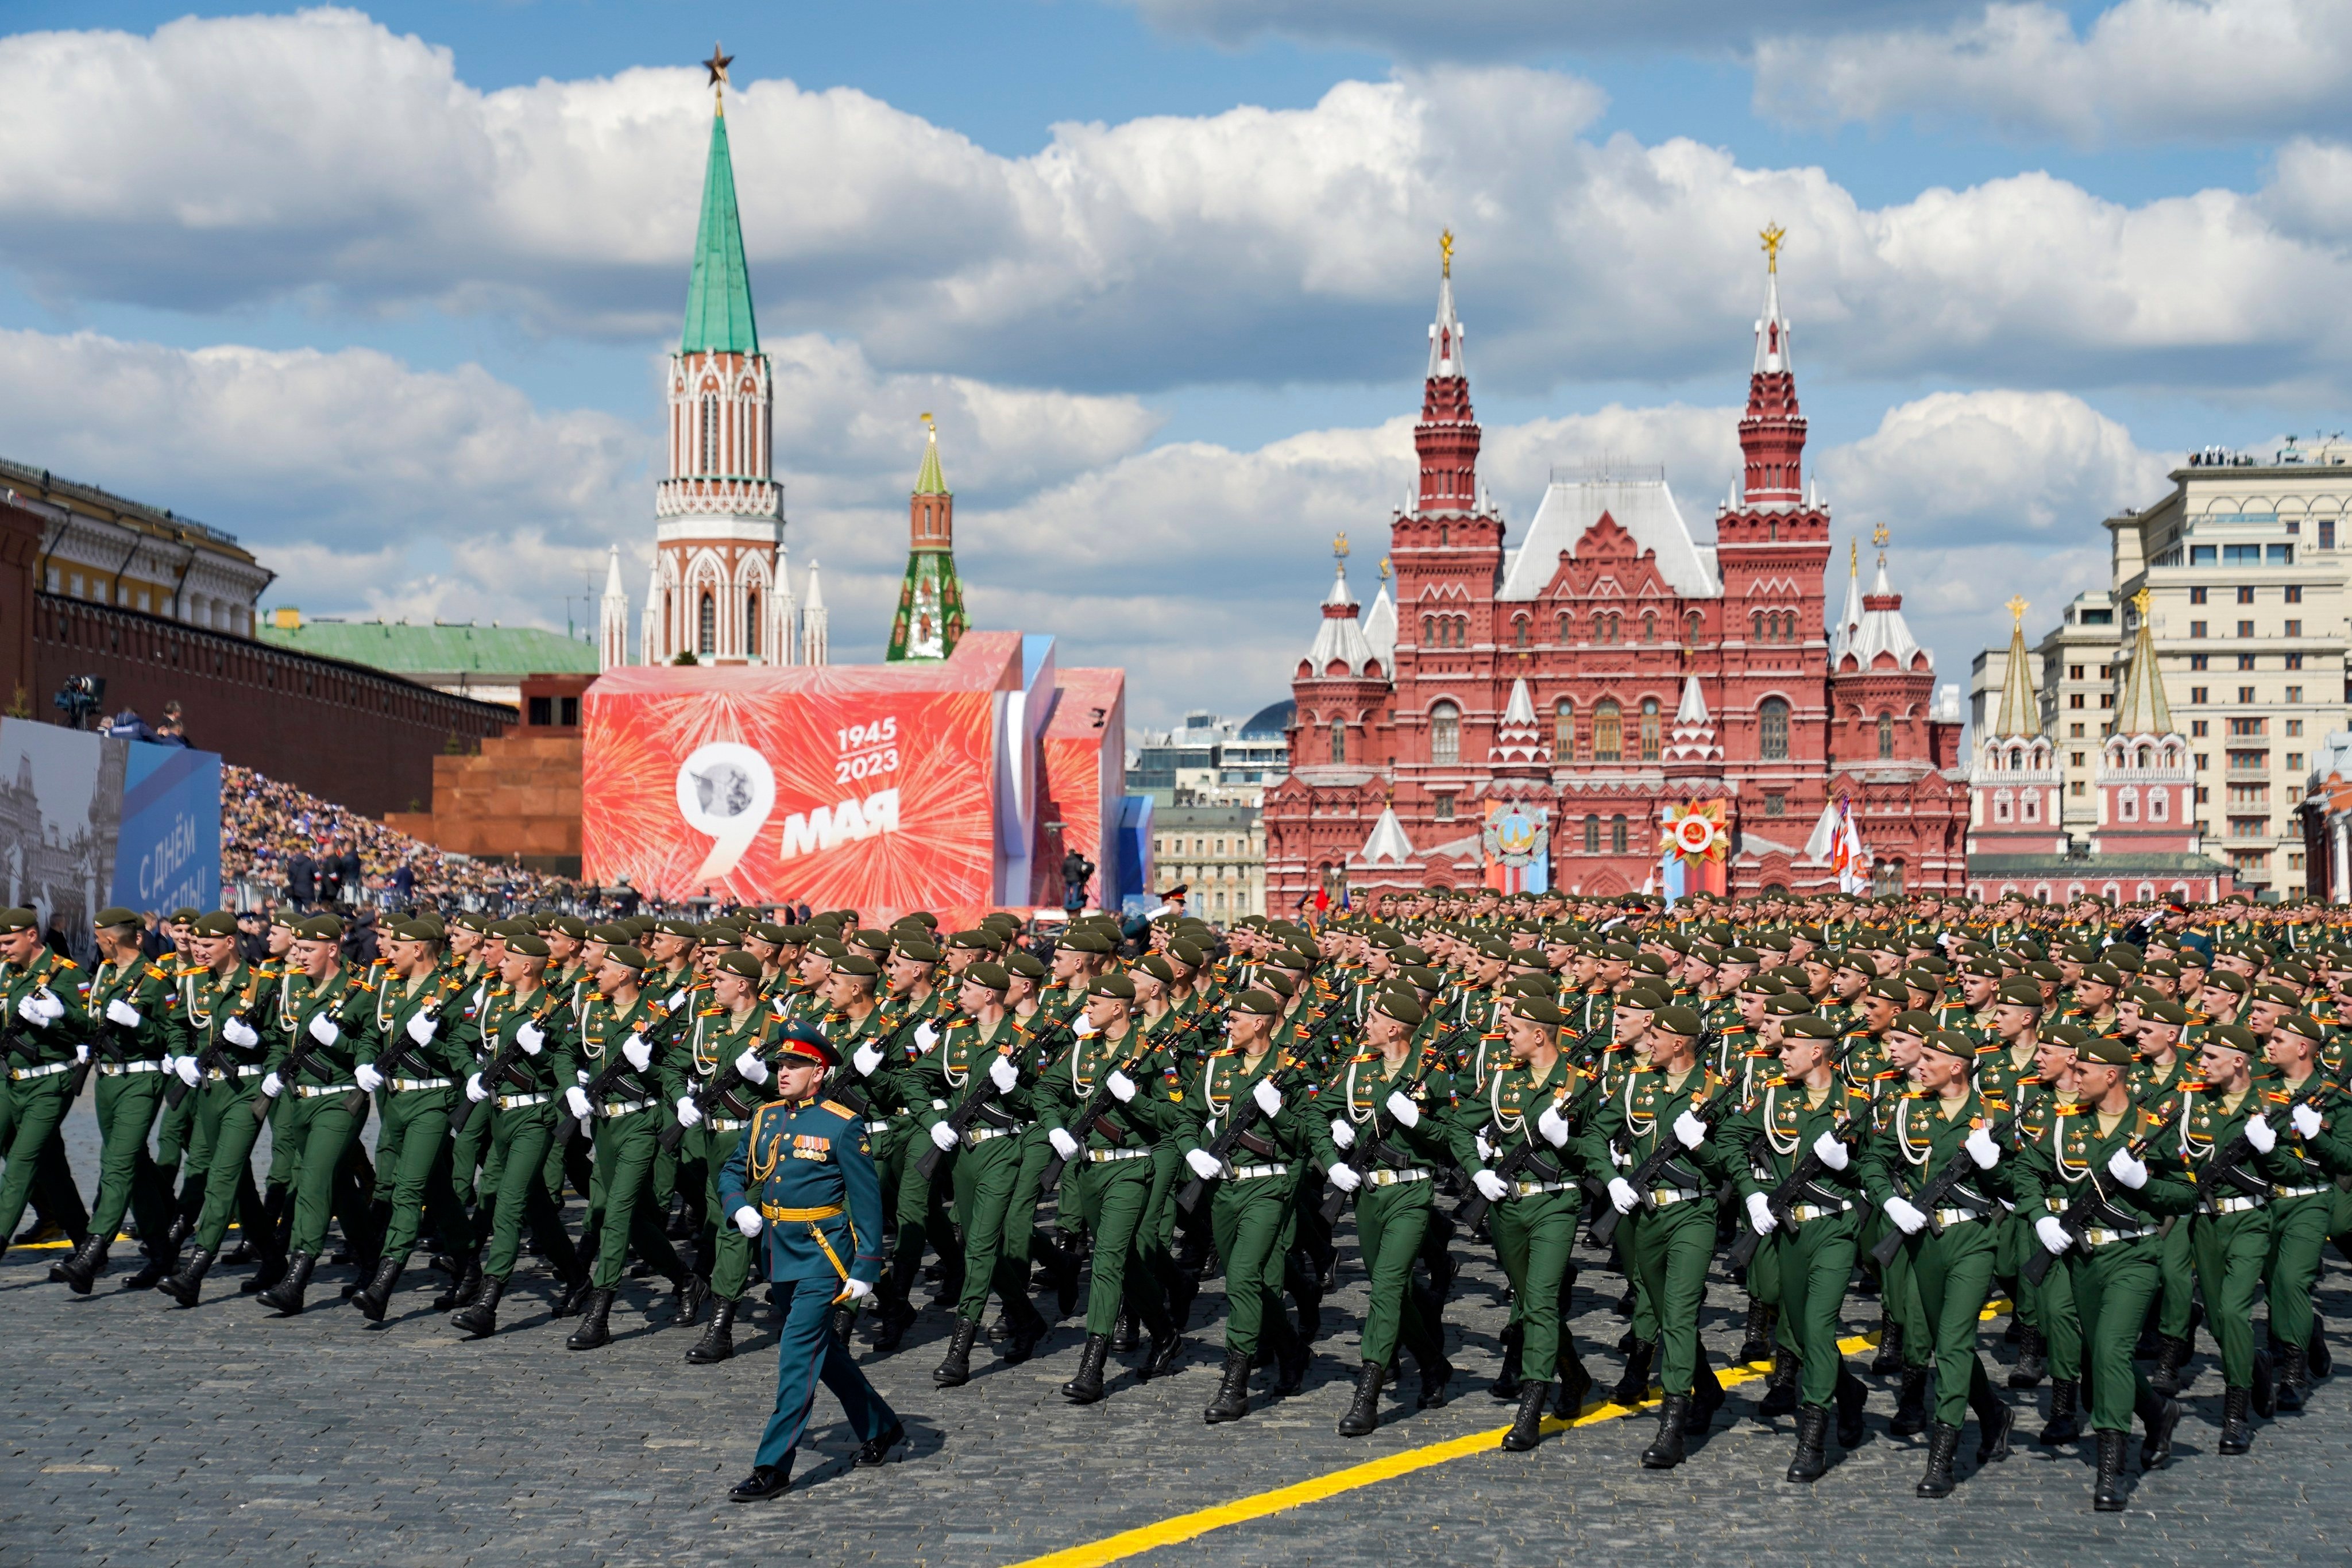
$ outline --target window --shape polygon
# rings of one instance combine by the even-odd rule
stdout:
[[[2208,601],[2208,589],[2201,586],[2193,586],[2189,589],[2189,602],[2193,605],[2205,605]]]
[[[1530,644],[1530,623],[1528,617],[1522,616],[1514,618],[1514,645],[1520,648],[1527,648]]]
[[[2200,805],[2210,803],[2210,787],[2199,786],[2194,789],[2194,803]]]
[[[1440,793],[1433,795],[1433,818],[1440,821],[1451,821],[1454,818],[1455,796],[1450,793]]]
[[[1759,706],[1759,755],[1767,761],[1786,761],[1789,756],[1790,706],[1786,701],[1778,698],[1767,698]]]
[[[2266,563],[2275,565],[2290,565],[2294,563],[2294,545],[2274,543],[2264,547]]]
[[[704,656],[716,655],[716,616],[715,596],[708,590],[699,595],[698,618],[698,652]]]
[[[2305,753],[2291,752],[2285,753],[2284,765],[2288,770],[2298,772],[2305,767]]]
[[[2266,772],[2268,765],[2268,752],[2256,750],[2232,750],[2228,752],[2228,768],[2231,773]]]
[[[1657,618],[1654,612],[1644,612],[1642,618],[1642,641],[1645,646],[1656,643]]]
[[[2284,589],[2284,602],[2288,604],[2299,604],[2303,602],[2303,589],[2301,585],[2288,585]]]
[[[1571,700],[1562,700],[1557,705],[1555,718],[1554,757],[1557,762],[1565,763],[1574,759],[1576,749],[1576,728],[1574,704]]]
[[[2298,619],[2291,619],[2284,622],[2284,636],[2287,637],[2298,637],[2302,636],[2302,622]]]
[[[2250,586],[2241,586],[2236,589],[2236,603],[2242,605],[2250,605],[2254,603],[2254,589]]]
[[[2114,672],[2112,665],[2102,665],[2100,668],[2099,679],[2105,681],[2112,679]]]
[[[2189,667],[2192,671],[2206,671],[2209,668],[2209,656],[2201,654],[2189,655]]]
[[[2232,807],[2266,807],[2269,804],[2269,783],[2265,781],[2260,783],[2232,784],[2226,787],[2227,804]]]
[[[2110,691],[2101,693],[2100,707],[2104,710],[2111,710],[2114,705],[2114,693]]]
[[[2209,721],[2204,720],[2193,720],[2191,723],[2191,736],[2197,738],[2205,738],[2209,732]]]
[[[2137,789],[2126,787],[2116,790],[2116,799],[2119,821],[2126,822],[2137,821],[2138,798]]]
[[[2079,710],[2085,708],[2086,704],[2086,697],[2084,693],[2076,692],[2069,695],[2069,709]]]
[[[2238,637],[2251,639],[2255,636],[2255,623],[2249,619],[2242,619],[2236,623],[2236,634]]]
[[[1892,759],[1895,754],[1895,733],[1894,720],[1891,712],[1882,711],[1877,719],[1878,756],[1883,760]]]
[[[747,655],[755,658],[760,656],[760,595],[755,589],[746,595],[745,644]]]
[[[2076,780],[2072,783],[2070,788],[2072,795],[2077,797],[2081,797],[2086,795],[2086,786],[2084,781]]]
[[[2079,722],[2070,725],[2069,738],[2084,738],[2085,732],[2084,724]]]
[[[1778,817],[1785,815],[1786,804],[1786,795],[1775,793],[1769,793],[1764,796],[1765,807],[1765,815],[1769,817]]]
[[[1628,826],[1627,818],[1622,815],[1611,817],[1611,853],[1622,855],[1628,852]]]
[[[2300,653],[2291,653],[2284,656],[2284,668],[2289,670],[2301,670],[2304,667],[2304,655]]]
[[[2208,689],[2203,687],[2191,687],[2189,700],[2191,705],[2203,704],[2208,701]]]
[[[2332,550],[2336,548],[2336,521],[2332,518],[2320,521],[2318,527],[2318,547],[2324,550]]]
[[[2256,700],[2255,692],[2256,689],[2252,687],[2239,687],[2237,690],[2239,702],[2250,704]]]
[[[1614,700],[1604,700],[1596,705],[1593,716],[1592,737],[1592,755],[1595,762],[1620,762],[1622,747],[1621,710]]]
[[[1685,620],[1685,642],[1695,647],[1700,640],[1704,626],[1704,617],[1700,611],[1688,612]]]
[[[706,395],[701,403],[701,471],[708,476],[719,474],[719,402],[716,396]]]
[[[2303,700],[2303,688],[2299,686],[2289,686],[2284,688],[2284,700],[2289,703],[2300,703]],[[2293,727],[2299,733],[2299,721],[2295,721]]]
[[[553,722],[552,700],[545,696],[534,696],[528,699],[527,724],[540,728],[551,726]]]
[[[2210,545],[2193,545],[2189,546],[2189,561],[2190,565],[2214,564],[2216,560],[2216,547]]]
[[[1641,706],[1639,734],[1642,762],[1654,762],[1659,760],[1661,742],[1661,720],[1660,706],[1656,699],[1645,699]]]
[[[2229,837],[2234,838],[2259,838],[2268,837],[2267,826],[2268,818],[2260,816],[2231,816],[2227,820]]]
[[[2208,753],[2198,753],[2195,758],[2195,767],[2197,771],[2207,771],[2210,764],[2210,758]]]
[[[1589,854],[1598,854],[1600,849],[1600,817],[1588,814],[1583,822],[1583,850]]]
[[[1215,842],[1215,854],[1222,858],[1227,854],[1227,840],[1220,837]]]
[[[2085,679],[2085,667],[2082,665],[2071,665],[2069,668],[2069,679],[2081,680]]]
[[[559,722],[565,727],[579,727],[579,698],[566,695],[559,700]]]
[[[1343,763],[1346,760],[1346,727],[1343,721],[1334,720],[1329,726],[1329,761],[1334,763]]]
[[[1441,701],[1431,709],[1431,762],[1439,764],[1458,764],[1460,761],[1460,717],[1458,708],[1449,701]]]
[[[2147,819],[2152,822],[2166,822],[2168,816],[2168,791],[2161,786],[2149,789],[2147,800]]]
[[[2238,655],[2237,659],[2237,668],[2242,672],[2253,670],[2256,667],[2254,655]]]
[[[2284,733],[2290,737],[2300,737],[2304,732],[2304,720],[2291,718],[2284,721]],[[2292,701],[2300,701],[2299,688],[2289,688],[2290,692],[2297,694],[2288,698]]]
[[[2201,639],[2207,637],[2207,623],[2203,621],[2190,621],[2189,635],[2191,639]]]

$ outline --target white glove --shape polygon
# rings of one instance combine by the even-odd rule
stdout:
[[[913,1037],[919,1047],[928,1053],[936,1044],[939,1038],[939,1031],[931,1021],[926,1020],[916,1026]]]
[[[428,1044],[434,1037],[437,1028],[437,1018],[422,1012],[413,1015],[405,1026],[405,1034],[415,1045],[422,1046]]]
[[[1686,1149],[1696,1149],[1707,1137],[1707,1125],[1686,1110],[1678,1116],[1672,1128],[1675,1137]]]
[[[738,1074],[743,1080],[755,1086],[766,1084],[770,1077],[769,1068],[754,1051],[748,1049],[740,1054],[733,1064]]]
[[[1253,1097],[1260,1110],[1267,1117],[1277,1117],[1283,1110],[1283,1100],[1280,1089],[1271,1079],[1260,1079],[1253,1089]]]
[[[309,1026],[309,1033],[320,1045],[332,1047],[340,1037],[340,1028],[331,1016],[323,1012],[313,1016]]]
[[[1491,1160],[1495,1157],[1496,1150],[1486,1138],[1485,1131],[1482,1130],[1474,1134],[1474,1146],[1480,1160]]]
[[[1490,1203],[1502,1202],[1508,1194],[1509,1188],[1504,1179],[1492,1171],[1482,1170],[1473,1173],[1472,1184],[1478,1193]]]
[[[1392,1118],[1402,1126],[1408,1129],[1415,1127],[1420,1120],[1420,1108],[1401,1091],[1392,1091],[1385,1101],[1385,1107]]]
[[[1816,1139],[1811,1150],[1828,1170],[1834,1172],[1843,1172],[1849,1164],[1850,1154],[1844,1144],[1831,1132],[1826,1131]]]
[[[677,1120],[682,1127],[690,1128],[700,1123],[705,1119],[690,1095],[679,1097],[675,1108]]]
[[[2298,1103],[2292,1111],[2292,1120],[2298,1135],[2305,1139],[2316,1137],[2322,1129],[2323,1121],[2320,1114],[2315,1107]]]
[[[737,1229],[747,1238],[757,1238],[763,1223],[761,1215],[755,1207],[746,1205],[738,1208],[730,1217]]]
[[[44,1023],[53,1023],[63,1016],[65,1010],[63,1003],[52,994],[43,991],[36,994],[35,998]]]
[[[1631,1213],[1640,1203],[1639,1195],[1630,1183],[1622,1177],[1612,1177],[1606,1187],[1612,1208],[1621,1215]]]
[[[1019,1069],[1010,1056],[1000,1053],[991,1064],[989,1069],[990,1080],[1000,1093],[1010,1093],[1018,1086]]]
[[[1559,1113],[1556,1107],[1548,1105],[1537,1118],[1537,1131],[1553,1148],[1564,1148],[1570,1136],[1570,1127]]]
[[[1335,1147],[1343,1152],[1352,1149],[1357,1138],[1352,1127],[1345,1118],[1335,1118],[1330,1122],[1330,1138]]]
[[[1136,1086],[1122,1070],[1114,1069],[1104,1081],[1114,1098],[1122,1104],[1132,1101],[1137,1091]]]
[[[75,1058],[78,1063],[86,1063],[89,1060],[90,1053],[89,1047],[87,1043],[77,1043],[75,1049]]]
[[[2249,1120],[2244,1130],[2249,1144],[2257,1154],[2267,1154],[2274,1149],[2277,1142],[2277,1135],[2263,1118],[2258,1116]]]
[[[489,1090],[483,1085],[479,1073],[468,1075],[465,1091],[468,1101],[478,1103],[489,1098]]]
[[[1326,1174],[1328,1183],[1343,1193],[1353,1193],[1362,1185],[1362,1177],[1349,1165],[1343,1163],[1332,1166]]]
[[[1218,1161],[1205,1150],[1196,1149],[1187,1152],[1186,1163],[1202,1180],[1216,1180],[1222,1175],[1222,1168]]]
[[[361,1062],[355,1068],[355,1079],[362,1089],[372,1094],[381,1089],[385,1080],[373,1065]]]
[[[862,1300],[874,1294],[874,1285],[862,1279],[852,1278],[844,1280],[842,1295],[853,1302]]]
[[[259,1037],[257,1031],[243,1019],[232,1017],[221,1026],[221,1036],[233,1045],[244,1048],[249,1048],[258,1044]]]
[[[1979,1127],[1972,1131],[1963,1142],[1962,1148],[1980,1171],[1990,1171],[2000,1160],[2000,1151],[1987,1129]]]
[[[673,992],[667,999],[664,1005],[667,1010],[675,1012],[686,999],[688,993],[682,988]]]
[[[527,1057],[535,1058],[541,1053],[544,1046],[544,1032],[532,1023],[527,1020],[517,1029],[516,1039]]]
[[[108,1020],[124,1027],[137,1027],[142,1020],[142,1014],[120,997],[108,1002],[104,1015]]]
[[[200,1081],[200,1071],[198,1058],[193,1055],[174,1058],[172,1063],[172,1069],[189,1088],[196,1087]]]
[[[959,1144],[960,1139],[952,1127],[945,1120],[934,1124],[929,1131],[930,1141],[939,1149],[944,1152],[952,1150]]]
[[[585,1122],[592,1119],[593,1110],[583,1089],[576,1086],[566,1090],[565,1098],[567,1106],[575,1121]]]
[[[1058,1156],[1066,1162],[1076,1159],[1080,1152],[1078,1142],[1065,1129],[1055,1128],[1049,1131],[1048,1141]]]
[[[47,1019],[36,995],[29,993],[19,1001],[16,1010],[19,1016],[28,1024],[37,1028],[46,1026]]]
[[[1890,1196],[1884,1205],[1884,1210],[1895,1226],[1906,1235],[1916,1235],[1927,1224],[1927,1215],[1901,1196]]]
[[[879,1047],[868,1041],[853,1053],[852,1063],[854,1068],[860,1077],[870,1078],[878,1068],[883,1058],[883,1054]]]
[[[623,1045],[622,1053],[632,1067],[641,1072],[649,1069],[653,1048],[641,1034],[633,1034]]]
[[[2145,1163],[2133,1156],[2127,1146],[2116,1149],[2107,1163],[2109,1173],[2126,1186],[2137,1191],[2146,1184],[2148,1173]]]
[[[1767,1195],[1761,1193],[1748,1194],[1746,1200],[1746,1207],[1751,1226],[1758,1236],[1768,1235],[1776,1228],[1778,1222],[1770,1208]]]
[[[278,1073],[272,1071],[266,1074],[260,1086],[261,1091],[266,1097],[276,1098],[282,1092],[283,1084]]]
[[[1082,1013],[1073,1029],[1074,1035],[1082,1039],[1090,1037],[1099,1031],[1091,1016]]]
[[[2071,1244],[2071,1238],[2056,1215],[2044,1215],[2035,1222],[2034,1230],[2042,1246],[2053,1255],[2063,1254]]]

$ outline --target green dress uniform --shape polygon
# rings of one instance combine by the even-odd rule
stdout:
[[[487,1185],[475,1222],[483,1248],[480,1290],[452,1322],[478,1336],[492,1331],[496,1304],[517,1264],[523,1225],[529,1221],[560,1278],[575,1286],[583,1279],[583,1265],[541,1176],[543,1159],[562,1119],[566,1093],[582,1091],[577,1026],[564,994],[542,986],[520,998],[507,989],[488,999],[477,1019],[486,1066],[467,1075],[460,1119],[480,1129],[496,1178]],[[587,999],[592,1011],[605,1005],[593,991]],[[527,1027],[536,1033],[538,1050],[530,1050]],[[626,1238],[626,1224],[615,1233]]]
[[[1169,1323],[1145,1234],[1153,1182],[1152,1147],[1177,1127],[1181,1113],[1167,1095],[1158,1052],[1133,1019],[1118,1037],[1102,1031],[1076,1037],[1039,1079],[1034,1100],[1049,1140],[1057,1130],[1078,1146],[1061,1187],[1064,1213],[1073,1209],[1091,1237],[1092,1277],[1087,1315],[1089,1352],[1115,1331],[1122,1301],[1132,1286],[1135,1307],[1159,1352],[1171,1349],[1177,1330]],[[1122,1075],[1135,1092],[1079,1126],[1078,1117],[1114,1072]]]
[[[88,1237],[62,1270],[77,1293],[88,1293],[126,1212],[132,1214],[152,1258],[160,1256],[173,1215],[170,1180],[148,1152],[148,1140],[163,1101],[171,1013],[177,1000],[170,969],[135,959],[128,963],[102,961],[91,972],[81,996],[97,1078],[96,1111],[100,1134],[100,1177]]]
[[[961,1234],[960,1287],[950,1353],[934,1381],[951,1387],[968,1377],[968,1358],[993,1290],[1016,1331],[1007,1360],[1015,1364],[1028,1358],[1045,1324],[1028,1300],[1026,1251],[1014,1252],[1007,1247],[1007,1222],[1022,1172],[1024,1138],[1032,1121],[1029,1038],[1021,1023],[1008,1015],[986,1030],[973,1017],[958,1016],[911,1069],[919,1087],[914,1096],[922,1149],[940,1149],[944,1173],[935,1173],[929,1185],[952,1191],[954,1216]],[[952,1120],[975,1098],[981,1101],[960,1137],[943,1147],[939,1141]],[[1011,1090],[1002,1089],[992,1075],[1000,1059],[1014,1076]]]
[[[582,1244],[593,1255],[591,1314],[598,1332],[586,1321],[573,1338],[588,1348],[602,1343],[601,1315],[608,1311],[632,1244],[654,1270],[682,1289],[687,1276],[650,1197],[663,1111],[684,1091],[679,1053],[664,1049],[666,1011],[643,993],[625,1008],[605,996],[593,999],[577,1031],[578,1069],[589,1076],[575,1095],[566,1092],[575,1117],[584,1102],[593,1130],[595,1185]]]
[[[2276,1178],[2271,1207],[2271,1251],[2266,1268],[2269,1337],[2279,1345],[2285,1362],[2279,1381],[2279,1402],[2284,1408],[2301,1408],[2312,1356],[2326,1353],[2319,1342],[2326,1327],[2316,1318],[2313,1299],[2332,1224],[2337,1179],[2352,1174],[2352,1100],[2317,1071],[2297,1083],[2282,1079],[2274,1092],[2291,1105],[2308,1101],[2322,1123],[2316,1133],[2307,1137],[2289,1116],[2273,1157]]]
[[[1507,1364],[1496,1392],[1508,1398],[1524,1384],[1549,1385],[1558,1377],[1563,1415],[1573,1415],[1590,1384],[1566,1324],[1567,1298],[1574,1278],[1573,1246],[1583,1204],[1577,1156],[1569,1152],[1574,1123],[1591,1083],[1562,1057],[1539,1076],[1522,1064],[1507,1061],[1490,1076],[1477,1098],[1464,1098],[1454,1136],[1454,1163],[1473,1173],[1494,1169],[1528,1147],[1530,1152],[1510,1178],[1505,1196],[1489,1208],[1486,1224],[1513,1294],[1503,1339]],[[1562,1142],[1555,1146],[1538,1128],[1548,1109],[1560,1120]]]
[[[273,1135],[290,1144],[292,1191],[289,1255],[303,1279],[321,1252],[346,1163],[365,1118],[369,1099],[355,1079],[355,1068],[361,1053],[373,1051],[373,989],[339,966],[320,981],[292,972],[282,979],[278,994],[264,1010],[268,1045],[263,1091],[275,1088],[286,1110],[273,1123]],[[295,1285],[279,1298],[299,1307],[300,1285]],[[346,1212],[346,1233],[352,1233],[352,1216]]]
[[[67,1090],[87,1050],[82,973],[74,961],[43,948],[23,965],[0,962],[0,1045],[5,1045],[7,1079],[0,1099],[0,1150],[5,1150],[5,1169],[0,1169],[0,1249],[4,1249],[26,1208],[69,1106]]]
[[[379,1275],[388,1268],[394,1281],[413,1251],[427,1214],[443,1246],[458,1257],[471,1257],[478,1240],[456,1189],[451,1126],[467,1077],[474,1071],[478,1026],[453,1005],[458,991],[442,974],[430,971],[412,982],[386,973],[374,994],[373,1029],[359,1056],[377,1087],[381,1113],[376,1148],[376,1198],[390,1206],[380,1254]]]
[[[1285,1313],[1286,1262],[1296,1234],[1296,1193],[1311,1152],[1311,1102],[1294,1064],[1271,1048],[1253,1059],[1231,1047],[1211,1052],[1190,1075],[1192,1089],[1181,1100],[1185,1118],[1174,1140],[1189,1180],[1213,1157],[1209,1151],[1238,1116],[1250,1118],[1223,1162],[1208,1201],[1212,1242],[1223,1265],[1227,1306],[1225,1334],[1227,1380],[1245,1410],[1247,1373],[1264,1339],[1276,1353],[1285,1391],[1296,1388],[1306,1369],[1308,1351]],[[1240,1414],[1221,1389],[1219,1409]]]
[[[485,1016],[492,998],[500,988],[497,976],[465,961],[451,960],[441,969],[453,994],[442,1011],[452,1012],[469,1028],[478,1051],[477,1061],[466,1070],[474,1071],[487,1065],[487,1058],[478,1055]],[[452,1149],[453,1184],[461,1204],[470,1208],[478,1202],[478,1178],[491,1140],[492,1125],[489,1117],[473,1119],[457,1117]]]
[[[257,1246],[268,1247],[273,1239],[261,1235],[259,1205],[253,1198],[249,1158],[262,1124],[253,1112],[269,1047],[257,1025],[270,1000],[263,994],[264,976],[240,962],[221,975],[202,968],[182,975],[181,1005],[173,1016],[178,1076],[196,1089],[197,1109],[191,1152],[203,1151],[203,1203],[193,1237],[196,1249],[163,1288],[184,1306],[191,1306],[235,1214]]]
[[[1863,1387],[1844,1364],[1839,1344],[1843,1306],[1861,1234],[1861,1163],[1852,1150],[1865,1141],[1873,1121],[1870,1097],[1837,1080],[1816,1096],[1806,1085],[1777,1077],[1762,1084],[1723,1133],[1727,1145],[1746,1147],[1746,1158],[1734,1166],[1736,1187],[1744,1205],[1753,1195],[1773,1196],[1803,1163],[1825,1134],[1851,1152],[1843,1169],[1820,1168],[1785,1199],[1786,1213],[1762,1240],[1757,1260],[1770,1258],[1782,1337],[1797,1359],[1799,1403],[1824,1411],[1836,1400],[1842,1413],[1859,1405]]]
[[[2220,1350],[2226,1391],[2251,1395],[2258,1385],[2252,1309],[2263,1281],[2272,1245],[2270,1201],[2284,1163],[2258,1153],[2249,1153],[2238,1166],[2259,1188],[2251,1192],[2227,1177],[2218,1162],[2252,1121],[2273,1109],[2259,1087],[2251,1085],[2236,1096],[2222,1096],[2200,1082],[2183,1089],[2177,1128],[2177,1151],[2197,1185],[2199,1203],[2185,1220],[2175,1220],[2173,1230],[2187,1233],[2197,1283],[2206,1305],[2208,1321]],[[2225,1446],[2231,1438],[2227,1427],[2245,1419],[2225,1404]],[[2263,1356],[2261,1383],[2268,1384],[2268,1356]]]
[[[757,1108],[765,1077],[755,1082],[742,1081],[739,1080],[717,1098],[697,1123],[685,1128],[678,1151],[681,1181],[690,1181],[701,1191],[704,1216],[697,1248],[697,1268],[729,1318],[750,1283],[755,1253],[751,1242],[726,1222],[719,1187],[720,1171]],[[716,1005],[698,1008],[685,1040],[688,1096],[699,1094],[746,1054],[763,1061],[775,1014],[755,1001],[740,1018]]]

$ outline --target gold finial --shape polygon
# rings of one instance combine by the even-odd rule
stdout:
[[[1441,233],[1440,246],[1442,261],[1442,272],[1444,277],[1450,279],[1451,264],[1454,243],[1454,238],[1449,227]]]
[[[1349,552],[1347,534],[1342,531],[1336,535],[1333,543],[1333,551],[1336,558],[1344,560]]]
[[[1882,521],[1875,526],[1872,536],[1874,546],[1883,550],[1890,543],[1891,536],[1886,525]]]
[[[1850,536],[1850,575],[1858,576],[1858,538]]]
[[[1768,258],[1768,271],[1777,273],[1777,254],[1787,232],[1774,222],[1760,232],[1759,237]]]
[[[1379,564],[1379,574],[1383,583],[1391,575],[1391,567],[1390,559],[1384,555]]]
[[[714,43],[713,56],[703,63],[709,74],[709,84],[714,90],[717,112],[723,113],[723,89],[730,80],[728,68],[734,57],[724,54],[720,45]]]
[[[2013,628],[2021,630],[2022,616],[2029,605],[2029,602],[2021,595],[2014,595],[2004,606],[2011,611],[2013,620]]]
[[[927,411],[919,415],[919,418],[924,425],[928,432],[935,437],[936,426],[933,414]]]
[[[2148,589],[2145,585],[2132,596],[2131,603],[2143,622],[2147,619],[2152,597]]]

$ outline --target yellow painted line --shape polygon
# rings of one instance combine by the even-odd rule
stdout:
[[[1097,1568],[1240,1523],[1256,1520],[1478,1453],[1496,1451],[1507,1425],[1408,1450],[1212,1508],[1191,1512],[1013,1564],[1011,1568]],[[1573,1418],[1546,1416],[1541,1426],[1546,1435],[1597,1425],[1657,1407],[1654,1396],[1632,1406],[1608,1401],[1586,1406]],[[1727,1389],[1769,1375],[1769,1363],[1751,1363],[1719,1373],[1717,1381]],[[1851,1354],[1876,1346],[1878,1336],[1874,1332],[1840,1341],[1841,1352]],[[2010,1310],[2011,1302],[1998,1299],[1989,1303],[1979,1318],[1987,1321]]]

